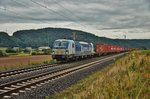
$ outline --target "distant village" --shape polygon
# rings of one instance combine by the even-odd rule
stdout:
[[[9,47],[0,47],[0,57],[5,56],[21,55],[50,55],[52,51],[50,47],[48,46],[43,46],[36,48],[28,47],[24,48],[16,47],[11,48]]]

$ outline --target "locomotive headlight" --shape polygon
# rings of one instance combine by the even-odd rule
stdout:
[[[67,55],[69,52],[68,50],[65,51]]]
[[[55,52],[56,51],[52,50],[52,54],[55,54]]]

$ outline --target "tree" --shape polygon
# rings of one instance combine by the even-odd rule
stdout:
[[[0,50],[0,57],[6,56],[8,55],[4,52]]]
[[[52,51],[50,50],[52,49],[44,49],[41,51],[43,51],[45,55],[50,55]]]
[[[144,46],[142,46],[141,48],[142,50],[146,50],[148,49]]]
[[[16,53],[18,51],[16,51],[11,48],[7,48],[6,51],[8,53]]]
[[[31,53],[31,50],[27,49],[26,50],[25,48],[24,53]]]

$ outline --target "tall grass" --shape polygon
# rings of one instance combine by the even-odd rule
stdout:
[[[120,59],[110,66],[109,66],[101,71],[97,72],[93,74],[87,78],[80,81],[78,84],[74,85],[66,90],[60,93],[56,93],[53,97],[55,99],[150,99],[150,51],[137,51],[132,53],[131,53]]]
[[[47,64],[53,64],[57,62],[54,60],[45,60],[47,61],[35,62],[30,63],[32,62],[30,62],[26,65],[23,64],[11,66],[0,66],[0,72],[3,71],[11,70],[16,69],[24,68],[31,67],[38,65]]]

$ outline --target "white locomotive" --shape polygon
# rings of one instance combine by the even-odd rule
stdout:
[[[55,41],[53,45],[53,49],[52,58],[58,60],[58,61],[69,60],[73,60],[83,58],[90,57],[94,55],[94,47],[92,43],[83,42],[79,41],[70,40],[66,39],[59,39]]]

